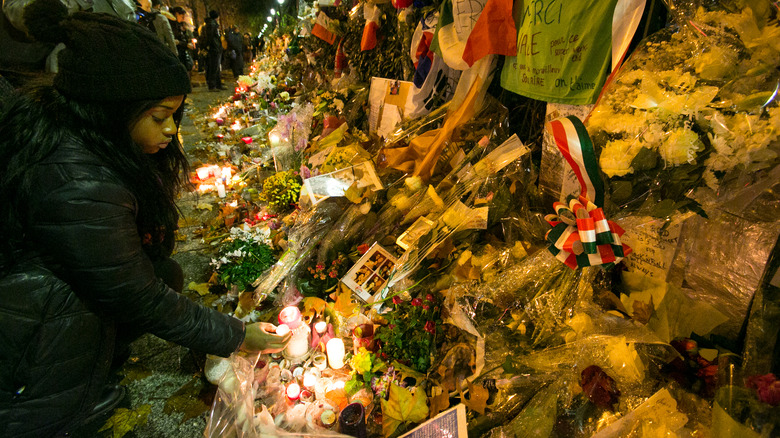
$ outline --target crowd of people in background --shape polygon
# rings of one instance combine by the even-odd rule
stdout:
[[[230,71],[235,79],[244,73],[246,69],[262,50],[263,42],[262,38],[243,32],[235,25],[224,26],[220,21],[218,11],[209,11],[207,17],[197,25],[197,16],[182,6],[170,6],[163,0],[92,0],[90,12],[106,12],[128,21],[135,21],[153,31],[164,44],[177,56],[188,72],[196,71],[205,73],[209,90],[216,91],[224,88],[221,82],[222,70]],[[21,72],[57,72],[56,55],[62,48],[34,41],[28,34],[21,13],[32,0],[2,0],[3,12],[0,17],[0,79]],[[70,13],[83,9],[77,1],[60,0],[69,8]]]

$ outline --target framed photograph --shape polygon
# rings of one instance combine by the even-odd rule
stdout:
[[[374,243],[369,249],[346,274],[341,280],[347,287],[351,289],[358,298],[367,303],[384,288],[390,275],[397,263],[397,259],[378,243]]]

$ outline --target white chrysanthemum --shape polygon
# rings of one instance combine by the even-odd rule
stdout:
[[[679,128],[671,131],[661,144],[658,150],[661,156],[664,160],[667,166],[678,166],[686,163],[695,164],[697,153],[705,148],[695,132],[684,128]]]
[[[601,169],[608,177],[623,176],[633,172],[631,165],[632,161],[641,150],[643,145],[638,141],[634,140],[615,140],[607,143],[603,149],[599,161]]]

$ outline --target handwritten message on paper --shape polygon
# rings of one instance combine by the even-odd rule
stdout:
[[[668,223],[664,220],[647,217],[629,217],[615,220],[626,232],[621,239],[633,249],[633,253],[623,261],[630,272],[636,272],[654,279],[665,281],[678,247],[681,228],[684,221],[688,216],[684,215],[677,215]]]

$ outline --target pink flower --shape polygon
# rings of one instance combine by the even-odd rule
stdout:
[[[416,298],[411,301],[411,304],[416,307],[422,305],[422,301],[420,298]]]
[[[434,322],[429,320],[429,321],[426,322],[424,327],[425,331],[426,331],[431,334],[435,334],[436,330],[436,327]]]

